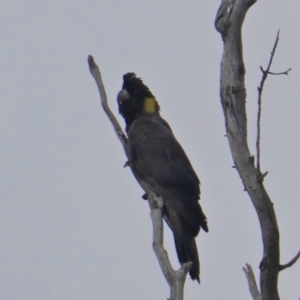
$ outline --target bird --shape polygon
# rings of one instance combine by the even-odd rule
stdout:
[[[119,112],[125,121],[127,137],[127,146],[129,161],[127,162],[131,167],[135,175],[140,179],[148,183],[155,194],[159,196],[163,199],[163,217],[173,233],[176,251],[180,265],[192,261],[192,266],[189,273],[192,280],[197,280],[200,284],[200,265],[197,247],[195,239],[201,228],[208,233],[207,219],[199,203],[200,197],[200,182],[184,150],[175,137],[169,124],[161,117],[159,104],[155,97],[147,86],[143,83],[142,79],[137,77],[135,73],[130,72],[123,75],[123,85],[117,96],[117,100]]]

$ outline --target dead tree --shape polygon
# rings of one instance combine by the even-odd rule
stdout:
[[[227,136],[234,163],[234,167],[238,172],[242,181],[245,191],[247,191],[255,209],[260,223],[263,245],[263,256],[259,266],[260,270],[259,289],[257,286],[254,274],[250,265],[247,264],[243,269],[249,284],[249,288],[251,295],[254,300],[279,300],[278,285],[278,280],[279,272],[289,267],[295,263],[300,256],[300,252],[288,263],[284,265],[280,265],[280,235],[273,204],[263,184],[264,178],[269,172],[262,173],[260,167],[260,131],[261,103],[263,87],[268,74],[278,75],[283,74],[287,74],[291,70],[279,73],[274,73],[270,72],[270,68],[274,55],[278,41],[278,34],[271,56],[270,61],[266,70],[261,68],[263,74],[261,83],[258,89],[258,108],[256,154],[256,166],[254,156],[250,154],[247,138],[246,91],[244,78],[245,70],[243,59],[242,36],[242,27],[244,19],[248,10],[257,0],[223,0],[216,16],[215,25],[217,30],[221,35],[224,45],[224,50],[221,64],[220,85],[220,97],[225,119],[225,124]]]

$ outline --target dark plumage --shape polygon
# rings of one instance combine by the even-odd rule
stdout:
[[[130,155],[130,161],[134,172],[139,178],[148,182],[156,193],[162,197],[164,201],[164,218],[173,232],[177,254],[180,263],[194,262],[190,273],[191,278],[199,280],[199,260],[195,238],[198,234],[201,226],[207,233],[208,229],[206,217],[201,208],[198,201],[200,197],[200,182],[192,166],[183,149],[174,136],[170,127],[166,121],[162,119],[159,113],[159,106],[155,98],[147,86],[133,73],[128,73],[123,76],[124,81],[122,89],[118,95],[119,112],[124,117],[126,125],[126,131],[128,135],[128,148]]]

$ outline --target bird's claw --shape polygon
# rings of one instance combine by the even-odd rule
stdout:
[[[125,163],[123,167],[125,167],[123,168],[130,167],[132,166],[132,161],[128,161],[126,162]]]

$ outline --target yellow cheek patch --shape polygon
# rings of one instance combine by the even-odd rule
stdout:
[[[156,98],[151,97],[149,98],[145,98],[144,105],[144,109],[149,113],[154,113],[158,111],[157,103],[155,99]]]

